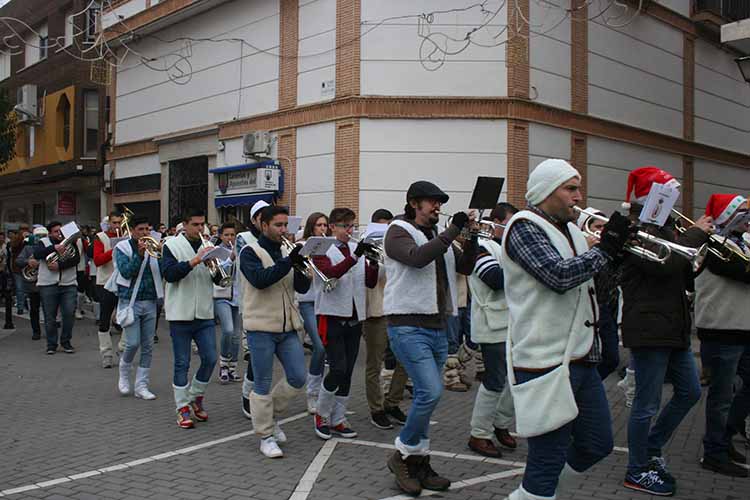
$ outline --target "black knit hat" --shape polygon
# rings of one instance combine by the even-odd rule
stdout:
[[[449,200],[449,196],[433,183],[426,181],[418,181],[411,184],[407,192],[406,197],[407,201],[414,199],[433,199],[438,201],[441,203],[445,203]]]

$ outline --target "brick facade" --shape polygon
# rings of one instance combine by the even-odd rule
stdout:
[[[364,221],[368,218],[359,213],[359,183],[360,123],[358,119],[344,119],[336,122],[335,145],[334,207],[349,207],[357,213],[357,220]]]
[[[695,133],[694,117],[695,99],[695,40],[692,35],[685,33],[683,47],[683,138],[693,142]],[[683,156],[682,202],[684,214],[692,218],[695,205],[694,194],[694,163],[692,157]]]
[[[522,19],[528,19],[530,10],[529,0],[509,0],[507,5],[508,19],[508,41],[506,45],[507,75],[507,93],[510,98],[529,99],[530,75],[529,26]],[[509,202],[520,208],[526,205],[524,197],[529,170],[529,130],[528,123],[524,121],[509,120],[507,126],[507,196]]]
[[[361,0],[337,0],[336,7],[336,97],[360,95],[360,57],[361,45],[360,41],[361,17]]]
[[[298,38],[299,24],[299,0],[280,0],[280,45],[279,54],[281,55],[279,63],[279,109],[294,108],[297,103],[298,49],[299,42]]]
[[[528,179],[529,169],[529,129],[528,122],[517,120],[509,120],[507,125],[508,129],[508,154],[507,177],[506,181],[507,185],[507,195],[508,201],[517,207],[522,209],[526,204],[525,200],[526,184]]]
[[[571,21],[571,110],[576,113],[587,115],[588,113],[588,0],[574,0],[574,9]],[[577,168],[582,177],[581,187],[582,185],[583,205],[587,204],[588,181],[587,154],[587,135],[579,132],[573,132],[571,136],[571,164]]]
[[[278,132],[278,157],[285,174],[284,185],[284,192],[279,204],[288,206],[291,214],[295,214],[296,204],[296,128],[282,130]]]

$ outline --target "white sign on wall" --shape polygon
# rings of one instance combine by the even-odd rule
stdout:
[[[217,178],[215,196],[242,194],[265,191],[278,191],[280,180],[280,169],[271,167],[248,169],[216,174]]]

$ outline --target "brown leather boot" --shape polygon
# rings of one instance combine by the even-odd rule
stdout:
[[[422,490],[422,486],[417,475],[417,470],[413,462],[415,458],[422,458],[412,456],[404,460],[399,451],[395,451],[388,461],[387,465],[390,471],[394,474],[396,483],[402,491],[410,495],[418,496]],[[407,462],[411,460],[411,463]]]
[[[424,456],[411,456],[407,458],[407,462],[413,460],[417,468],[417,472],[422,488],[437,491],[444,491],[448,490],[452,482],[446,478],[440,476],[431,468],[430,461],[430,455]]]
[[[474,452],[484,456],[495,458],[502,458],[502,453],[495,445],[491,439],[484,439],[471,436],[468,443],[468,447]]]
[[[494,429],[494,433],[499,443],[504,447],[513,450],[517,448],[517,441],[510,433],[507,429],[502,429],[495,427]]]

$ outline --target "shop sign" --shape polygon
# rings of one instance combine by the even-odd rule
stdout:
[[[57,215],[62,216],[76,216],[76,196],[75,192],[65,191],[59,191],[57,198]]]
[[[257,168],[216,174],[217,195],[224,195],[239,194],[268,191],[277,191],[279,187],[280,170],[277,168]]]

